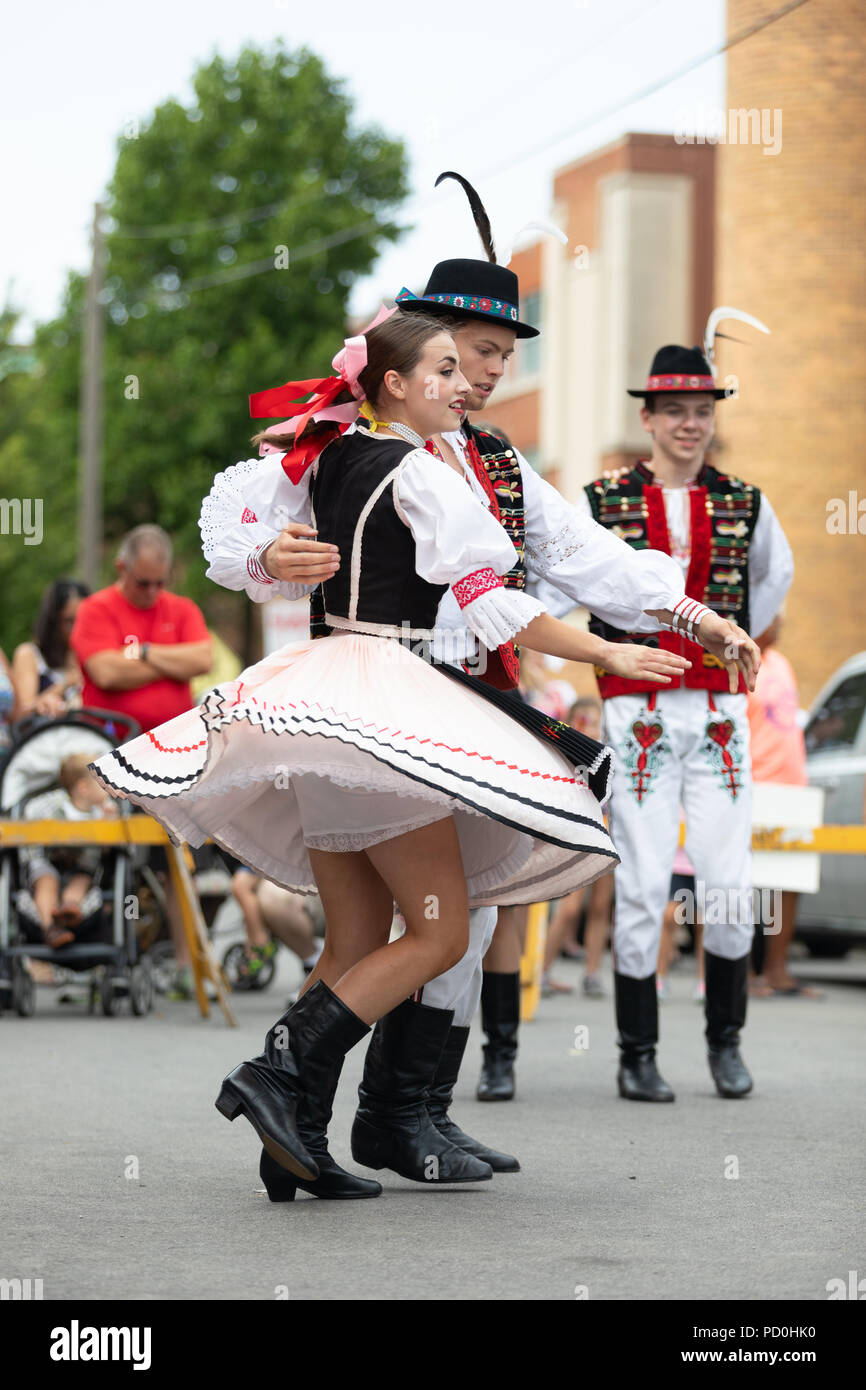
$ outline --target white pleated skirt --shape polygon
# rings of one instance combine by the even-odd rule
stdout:
[[[99,780],[114,796],[127,798],[162,824],[174,841],[199,846],[209,837],[263,876],[300,893],[317,892],[307,848],[338,852],[358,851],[448,816],[454,816],[472,906],[522,904],[559,897],[611,870],[618,861],[598,803],[584,776],[558,750],[473,689],[455,681],[398,642],[351,632],[341,632],[309,642],[290,644],[209,692],[198,706],[106,754],[90,766]]]

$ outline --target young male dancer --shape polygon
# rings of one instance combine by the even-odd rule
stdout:
[[[622,1098],[669,1103],[676,1097],[655,1066],[658,1031],[656,968],[661,927],[678,839],[681,804],[687,824],[687,850],[696,872],[696,911],[703,919],[706,969],[706,1037],[710,1070],[719,1094],[729,1099],[747,1095],[753,1083],[739,1053],[740,1031],[745,1023],[751,938],[753,933],[751,866],[751,791],[745,685],[730,694],[728,674],[717,660],[683,636],[666,633],[647,639],[594,611],[590,630],[615,642],[644,641],[688,656],[693,664],[676,685],[663,690],[597,670],[606,738],[617,754],[610,828],[622,860],[615,872],[615,1002],[621,1059],[617,1081]],[[643,400],[641,422],[652,439],[651,457],[612,479],[599,479],[585,487],[588,510],[596,521],[641,554],[656,550],[673,556],[683,571],[687,595],[754,634],[762,633],[781,606],[794,574],[790,547],[767,498],[758,489],[716,468],[705,459],[714,433],[715,402],[727,395],[716,383],[710,361],[701,350],[668,344],[656,353],[645,385],[628,393]]]
[[[484,972],[480,967],[496,926],[496,908],[476,908],[470,915],[470,947],[461,962],[378,1022],[369,1048],[352,1137],[353,1158],[369,1167],[386,1167],[415,1180],[444,1182],[484,1177],[479,1163],[498,1171],[517,1171],[518,1161],[471,1138],[450,1118],[449,1110],[475,1011],[481,996],[490,1060],[509,1065],[515,1053],[519,1012],[519,972]],[[471,486],[491,494],[520,558],[504,583],[523,589],[528,577],[545,582],[567,598],[564,609],[579,603],[603,609],[610,623],[621,623],[630,612],[629,626],[645,632],[659,630],[645,609],[672,607],[681,595],[681,577],[663,556],[627,550],[544,482],[514,448],[504,446],[498,436],[474,429],[466,418],[460,428],[437,440],[457,458]],[[536,336],[537,330],[519,320],[519,285],[514,272],[497,265],[488,218],[473,188],[453,173],[466,190],[488,260],[449,260],[436,265],[420,298],[403,289],[395,300],[403,312],[435,313],[455,336],[463,372],[470,384],[467,412],[485,410],[519,338]],[[479,651],[451,594],[445,595],[436,618],[442,659],[477,664]],[[516,683],[520,664],[512,646],[483,654],[483,677],[503,687]]]

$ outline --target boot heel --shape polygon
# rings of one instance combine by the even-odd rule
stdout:
[[[243,1111],[243,1103],[234,1096],[224,1085],[215,1102],[215,1108],[230,1121],[234,1121]]]
[[[390,1143],[387,1137],[383,1140],[360,1116],[356,1115],[351,1134],[351,1151],[353,1159],[364,1167],[378,1172],[388,1166]]]
[[[285,1179],[275,1178],[263,1179],[269,1200],[274,1203],[294,1201],[297,1189],[297,1182],[286,1173]]]

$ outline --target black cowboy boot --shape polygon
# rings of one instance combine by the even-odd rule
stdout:
[[[640,980],[615,972],[615,1000],[621,1058],[617,1079],[620,1096],[630,1100],[654,1102],[671,1102],[675,1100],[674,1092],[661,1076],[655,1063],[655,1049],[658,1038],[658,1006],[655,974]]]
[[[294,1200],[296,1188],[322,1199],[346,1200],[376,1197],[383,1191],[380,1183],[352,1175],[337,1164],[328,1149],[327,1130],[343,1062],[342,1058],[326,1074],[323,1068],[322,1075],[317,1077],[314,1070],[305,1072],[305,1080],[310,1086],[298,1106],[296,1120],[298,1132],[308,1152],[313,1156],[319,1169],[319,1177],[311,1182],[294,1176],[274,1161],[264,1147],[261,1153],[259,1172],[271,1202],[285,1202]]]
[[[454,1145],[488,1163],[494,1172],[515,1172],[520,1170],[519,1162],[515,1157],[489,1148],[465,1133],[449,1116],[448,1111],[452,1101],[454,1089],[470,1032],[470,1028],[452,1026],[428,1094],[427,1110],[437,1130]]]
[[[351,1133],[351,1152],[356,1162],[373,1169],[388,1168],[408,1179],[431,1183],[473,1182],[492,1178],[492,1166],[450,1142],[435,1126],[425,1104],[450,1028],[454,1013],[406,1001],[379,1020],[369,1046],[359,1096],[360,1102]]]
[[[750,953],[737,960],[728,960],[705,951],[706,1002],[705,1007],[709,1067],[719,1095],[726,1098],[741,1098],[753,1089],[753,1081],[739,1054],[739,1035],[746,1018]]]
[[[370,1029],[320,980],[274,1025],[267,1035],[263,1054],[238,1066],[225,1078],[215,1106],[230,1121],[242,1114],[249,1120],[271,1157],[282,1167],[307,1182],[319,1178],[319,1166],[298,1131],[297,1110],[306,1093],[321,1080]]]
[[[510,1101],[514,1095],[514,1063],[517,1053],[520,1012],[520,973],[484,972],[481,994],[482,1026],[488,1040],[483,1049],[484,1060],[476,1097],[480,1101]]]

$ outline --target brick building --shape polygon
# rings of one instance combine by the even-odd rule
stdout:
[[[766,489],[790,539],[797,567],[782,646],[795,662],[802,704],[809,703],[840,662],[866,646],[866,624],[860,592],[866,567],[866,280],[863,257],[866,210],[866,7],[861,0],[830,0],[804,6],[729,51],[726,137],[714,143],[680,142],[672,135],[632,134],[556,172],[551,216],[570,238],[567,249],[550,237],[516,254],[511,264],[520,276],[524,315],[543,329],[539,341],[522,345],[485,418],[503,427],[538,468],[570,498],[605,466],[645,456],[647,439],[626,388],[642,382],[654,350],[664,342],[697,343],[712,305],[728,303],[758,316],[773,330],[770,338],[728,325],[743,344],[718,343],[719,380],[736,375],[740,396],[719,404],[714,455],[727,468]],[[766,0],[728,0],[728,35],[739,32],[767,12]],[[780,123],[775,153],[761,136],[760,114]],[[843,514],[850,518],[846,532],[828,527],[828,513]],[[569,674],[586,690],[586,674],[573,667]]]
[[[558,171],[554,178],[552,219],[569,237],[567,248],[551,237],[515,254],[511,263],[520,280],[522,317],[541,328],[541,338],[521,344],[485,418],[503,429],[533,464],[570,499],[603,468],[645,457],[647,437],[639,421],[639,403],[627,396],[627,389],[644,381],[654,350],[664,342],[699,342],[713,300],[714,146],[678,144],[673,136],[632,133]],[[589,666],[568,665],[566,673],[580,693],[596,693],[595,679]]]
[[[845,658],[866,647],[866,623],[862,593],[866,564],[866,534],[827,532],[828,506],[835,499],[866,499],[866,279],[863,250],[866,233],[866,8],[861,0],[826,0],[820,5],[807,4],[731,51],[728,58],[728,107],[782,111],[782,152],[770,158],[757,145],[727,144],[717,149],[716,288],[723,300],[752,311],[772,328],[772,336],[748,353],[727,343],[719,354],[722,371],[738,372],[742,395],[725,410],[724,436],[732,467],[767,490],[791,541],[797,567],[782,646],[794,663],[804,704],[813,698],[824,681]],[[766,0],[728,0],[728,30],[735,33],[767,11]]]
[[[523,317],[543,328],[541,339],[520,345],[507,379],[499,387],[488,417],[507,431],[537,467],[571,497],[603,467],[641,456],[645,439],[635,402],[626,395],[626,388],[644,380],[653,351],[664,341],[697,342],[712,304],[714,197],[714,147],[677,144],[673,136],[633,133],[557,172],[554,179],[552,219],[570,238],[567,248],[551,237],[515,254],[511,264],[520,278]]]

